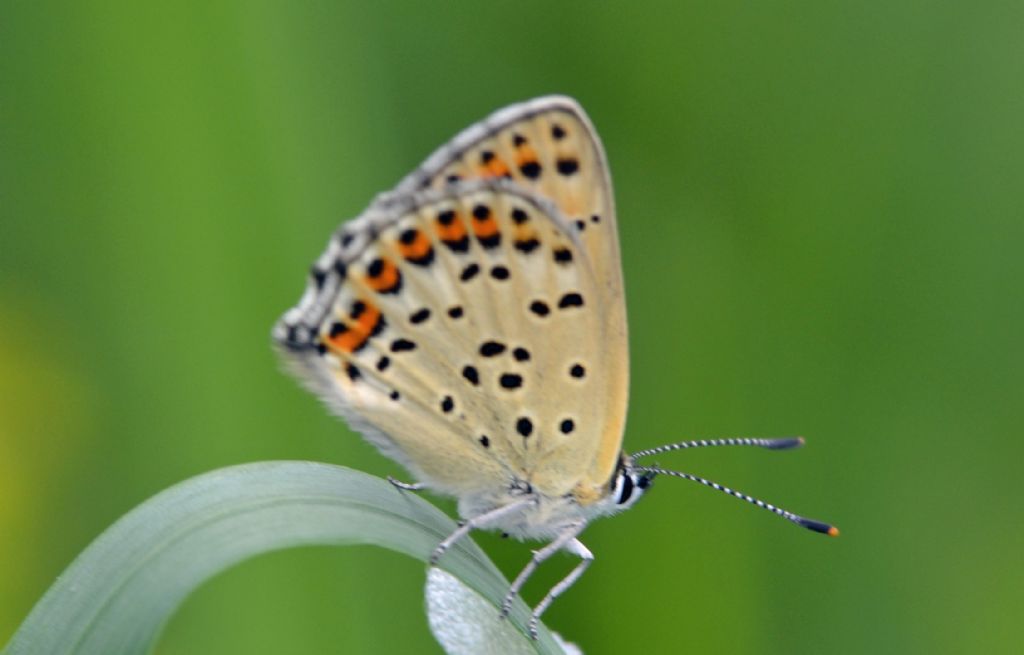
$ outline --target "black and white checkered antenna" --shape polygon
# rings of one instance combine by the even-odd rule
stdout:
[[[698,476],[655,466],[642,466],[634,464],[631,470],[681,478],[695,482],[740,499],[771,512],[796,524],[813,531],[831,536],[839,536],[839,530],[835,526],[819,521],[803,517],[743,493]],[[791,449],[802,446],[805,440],[801,437],[792,437],[771,439],[751,438],[734,438],[693,440],[669,444],[637,452],[632,455],[633,459],[679,450],[694,448],[726,446],[752,446],[775,450]]]

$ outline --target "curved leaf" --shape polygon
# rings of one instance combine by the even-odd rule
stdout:
[[[503,655],[518,655],[535,652],[530,643],[520,639],[515,627],[508,622],[500,619],[492,604],[448,572],[438,568],[431,568],[428,573],[425,593],[430,627],[435,637],[450,655],[479,655],[483,653],[499,653]],[[566,655],[582,655],[582,651],[574,644],[563,642],[557,633],[551,633]]]
[[[44,595],[15,634],[4,652],[12,655],[65,653],[106,655],[147,653],[152,649],[163,626],[192,590],[209,578],[243,560],[262,553],[300,545],[373,544],[427,561],[436,544],[456,528],[449,517],[416,495],[400,491],[386,481],[345,467],[309,462],[263,462],[225,468],[192,478],[157,494],[121,518],[84,550]],[[472,540],[465,539],[445,555],[439,565],[494,606],[495,615],[509,583]],[[530,610],[518,599],[510,618],[517,631],[508,634],[539,653],[562,653],[544,626],[536,643],[525,635]]]

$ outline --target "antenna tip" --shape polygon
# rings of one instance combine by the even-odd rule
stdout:
[[[796,517],[795,522],[808,529],[819,533],[834,537],[838,536],[839,532],[838,528],[829,524],[814,520],[801,517]]]
[[[782,450],[798,448],[802,447],[805,443],[803,436],[796,436],[794,437],[788,437],[763,440],[763,446],[771,450]]]

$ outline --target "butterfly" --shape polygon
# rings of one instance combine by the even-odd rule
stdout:
[[[539,616],[584,573],[594,556],[577,538],[591,520],[630,508],[661,474],[693,480],[756,504],[809,529],[835,535],[837,530],[694,475],[637,463],[640,458],[684,448],[743,445],[785,450],[802,444],[802,438],[769,439],[749,438],[686,441],[628,454],[622,451],[629,377],[626,311],[612,186],[604,148],[582,107],[569,97],[548,96],[509,106],[461,132],[387,193],[378,196],[360,216],[341,225],[311,269],[304,297],[274,327],[273,336],[290,370],[371,443],[410,472],[417,483],[393,482],[405,490],[427,489],[457,499],[461,526],[437,546],[431,562],[474,529],[492,529],[517,538],[546,541],[511,585],[502,608],[503,617],[526,580],[542,562],[561,550],[581,558],[579,564],[546,594],[533,611],[529,627],[534,637]]]

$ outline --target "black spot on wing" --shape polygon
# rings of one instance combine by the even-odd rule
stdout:
[[[537,248],[540,244],[536,238],[527,238],[529,239],[516,240],[514,243],[514,247],[521,252],[528,254]]]
[[[485,221],[489,218],[491,213],[489,207],[483,204],[479,204],[473,207],[472,213],[473,217],[478,221]]]
[[[420,324],[426,321],[430,318],[431,312],[429,308],[424,307],[418,310],[410,315],[410,322],[414,324]]]
[[[542,167],[540,163],[536,161],[527,161],[520,165],[519,169],[522,175],[528,179],[535,180],[540,177],[542,171]]]
[[[521,375],[512,373],[502,373],[499,378],[499,383],[502,388],[512,390],[520,388],[523,383],[523,379]]]
[[[557,161],[556,168],[561,175],[566,177],[574,175],[578,171],[579,167],[578,161],[574,158],[562,158]]]
[[[532,434],[533,426],[532,421],[526,417],[521,417],[517,419],[515,427],[516,431],[524,438],[528,437]]]
[[[570,264],[573,260],[573,256],[572,252],[569,248],[561,247],[563,248],[558,248],[553,251],[553,257],[555,262],[559,264]]]
[[[500,231],[487,236],[477,237],[478,242],[486,249],[492,249],[500,245],[501,239]]]
[[[506,350],[505,344],[491,340],[492,341],[487,341],[481,344],[479,351],[482,356],[487,357],[491,357],[499,355]]]
[[[326,278],[326,271],[321,270],[315,266],[311,268],[310,275],[313,280],[315,285],[318,290],[322,289]]]
[[[467,282],[473,279],[480,271],[479,265],[475,263],[471,263],[464,268],[460,274],[460,281]]]
[[[584,302],[582,295],[574,292],[564,294],[559,301],[558,306],[561,309],[565,309],[583,306]]]
[[[491,277],[496,280],[502,281],[507,280],[510,276],[510,272],[508,268],[504,266],[500,265],[495,265],[491,270]]]
[[[455,252],[464,253],[468,252],[469,246],[469,237],[468,236],[463,236],[457,239],[445,239],[441,241],[452,251]]]
[[[550,307],[543,301],[539,300],[535,300],[528,306],[531,312],[540,317],[546,317],[550,312]]]
[[[383,315],[378,315],[377,320],[371,329],[370,334],[371,337],[374,337],[380,334],[385,328],[387,324],[386,320]]]
[[[390,349],[392,353],[406,352],[414,350],[416,347],[416,343],[410,340],[400,338],[395,340],[391,344]]]
[[[361,373],[359,369],[351,363],[346,364],[346,373],[350,380],[354,382],[361,377]]]
[[[406,260],[421,267],[429,266],[434,261],[434,252],[433,248],[428,248],[421,256],[412,256],[406,257]]]
[[[410,245],[414,243],[419,233],[417,229],[413,228],[408,228],[401,233],[399,237],[399,241],[405,245]]]

